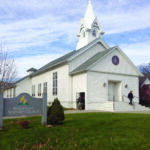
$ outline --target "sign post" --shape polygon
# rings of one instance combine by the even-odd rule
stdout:
[[[43,93],[43,106],[42,119],[42,125],[46,125],[47,123],[47,94],[45,93]]]
[[[0,128],[3,128],[3,95],[4,94],[0,93]]]

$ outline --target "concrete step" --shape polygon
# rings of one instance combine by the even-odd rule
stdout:
[[[116,111],[149,111],[150,109],[145,107],[146,106],[142,106],[137,103],[135,103],[135,107],[132,106],[127,103],[129,102],[115,102],[115,107],[116,105],[115,110]]]
[[[98,106],[98,110],[107,111],[112,111],[110,112],[114,111],[113,108],[113,102],[105,102],[104,104],[103,102],[100,106],[99,108]]]
[[[110,102],[105,102],[100,105],[97,110],[108,111],[112,112],[117,111],[115,112],[128,111],[150,111],[150,109],[145,107],[146,106],[142,106],[137,103],[135,103],[135,107],[132,106],[134,105],[129,105],[129,102],[115,102],[114,105],[112,101]]]

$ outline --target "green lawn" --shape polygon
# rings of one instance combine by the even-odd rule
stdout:
[[[139,150],[150,150],[150,115],[146,114],[130,114],[108,113],[88,113],[84,114],[69,114],[65,115],[66,118],[63,125],[52,127],[54,128],[48,128],[41,125],[41,117],[35,117],[23,118],[22,120],[30,120],[30,125],[28,129],[21,129],[18,124],[19,119],[4,120],[5,131],[0,131],[0,150],[19,149],[17,150],[24,149],[55,149],[72,150],[76,149],[83,150]]]

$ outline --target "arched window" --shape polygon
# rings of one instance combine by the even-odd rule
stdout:
[[[93,24],[97,26],[98,25],[97,22],[93,22],[95,23]]]
[[[85,37],[85,32],[83,32],[83,37]]]
[[[96,32],[97,31],[93,30],[92,34],[95,38],[96,36]]]

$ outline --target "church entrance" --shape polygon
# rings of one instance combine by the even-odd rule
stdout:
[[[111,101],[121,101],[121,82],[119,81],[109,81],[108,84],[108,100]]]
[[[78,111],[79,110],[85,110],[85,92],[80,92],[82,93],[77,93],[77,97],[76,102]]]

